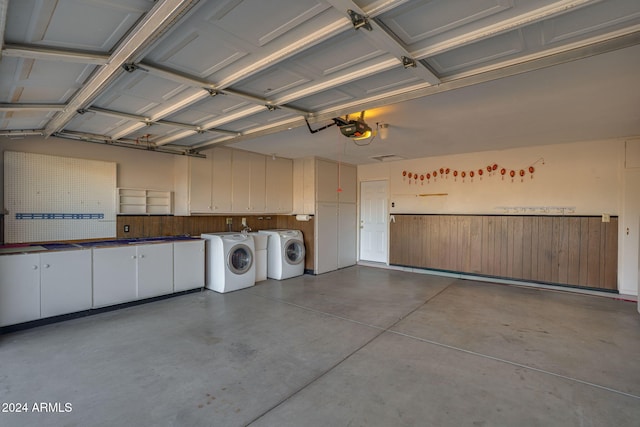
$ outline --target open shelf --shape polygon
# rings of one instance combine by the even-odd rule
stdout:
[[[172,192],[167,191],[143,189],[121,188],[117,188],[117,214],[122,215],[169,215],[173,213]]]

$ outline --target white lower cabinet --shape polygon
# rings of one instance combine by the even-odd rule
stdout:
[[[337,248],[338,256],[338,268],[342,268],[355,265],[357,260],[357,232],[358,228],[357,221],[357,207],[355,203],[338,203],[338,244]]]
[[[204,239],[183,241],[119,246],[34,253],[9,254],[0,256],[0,327],[107,306],[203,287],[205,274]]]
[[[136,287],[137,275],[137,255],[135,246],[120,246],[116,247],[93,248],[93,307],[100,307],[122,303],[137,299],[137,291]]]
[[[182,241],[174,242],[173,255],[173,288],[174,292],[178,292],[193,289],[204,287],[205,269],[204,244],[204,240],[195,240],[191,241]]]
[[[40,267],[41,281],[40,285],[41,303],[41,317],[43,318],[71,313],[90,309],[92,304],[91,282],[92,278],[92,264],[91,249],[77,250],[44,253],[40,254]]]
[[[160,243],[150,245],[139,245],[137,248],[137,298],[142,299],[173,293],[173,243]]]
[[[91,249],[31,254],[0,255],[0,327],[84,310],[91,308]]]
[[[172,293],[173,289],[173,247],[171,243],[160,243],[146,245],[124,246],[104,248],[93,248],[93,307],[101,307]]]
[[[315,227],[315,273],[319,274],[335,270],[356,264],[357,220],[357,209],[355,203],[320,203],[316,204]]]
[[[339,224],[338,211],[338,203],[319,203],[316,205],[315,226],[315,274],[321,274],[338,269],[338,244],[339,240],[338,229]]]
[[[0,255],[0,326],[15,324],[40,319],[40,256],[35,254]]]

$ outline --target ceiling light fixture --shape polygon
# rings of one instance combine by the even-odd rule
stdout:
[[[402,56],[401,58],[402,64],[405,69],[412,68],[416,68],[417,66],[415,59],[406,56]]]
[[[381,140],[386,140],[388,136],[389,129],[389,125],[386,123],[376,123],[377,129]]]
[[[353,25],[356,30],[363,28],[367,29],[368,31],[372,31],[372,27],[368,20],[365,16],[362,15],[350,9],[346,11],[349,15]]]
[[[137,64],[133,63],[125,63],[121,65],[123,66],[122,67],[126,72],[131,73],[138,69],[139,68]]]

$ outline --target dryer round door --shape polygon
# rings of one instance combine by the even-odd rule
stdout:
[[[243,244],[233,246],[229,252],[228,260],[227,261],[227,265],[230,271],[236,274],[243,274],[247,272],[251,267],[253,263],[253,254],[250,248]]]
[[[299,264],[304,261],[305,255],[305,248],[303,242],[296,240],[290,240],[285,244],[284,251],[285,259],[289,264],[294,265]]]

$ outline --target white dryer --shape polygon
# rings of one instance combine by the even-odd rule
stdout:
[[[201,238],[205,239],[206,247],[206,287],[214,291],[222,293],[234,291],[255,285],[255,267],[254,256],[255,250],[253,237],[242,233],[233,232],[231,233],[210,233],[202,234]]]
[[[302,232],[298,230],[288,230],[279,229],[275,230],[260,230],[259,233],[270,235],[269,236],[267,247],[267,276],[273,279],[280,280],[298,276],[304,274],[305,260],[305,249]]]

